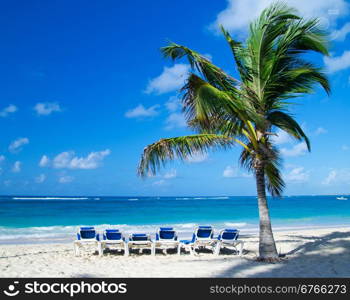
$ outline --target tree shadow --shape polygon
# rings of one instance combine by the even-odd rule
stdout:
[[[245,261],[230,267],[215,276],[217,277],[308,277],[350,277],[350,240],[344,240],[350,237],[350,232],[333,232],[323,236],[287,235],[297,240],[302,239],[311,241],[298,246],[291,250],[282,254],[286,257],[281,262],[273,263],[258,262],[251,258],[241,257]],[[276,241],[279,243],[284,241]]]

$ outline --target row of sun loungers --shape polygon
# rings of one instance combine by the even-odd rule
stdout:
[[[200,226],[195,229],[191,240],[178,240],[178,236],[173,227],[160,227],[157,232],[154,240],[152,240],[149,234],[141,233],[129,234],[128,241],[118,229],[104,229],[101,238],[94,227],[81,227],[77,234],[77,240],[74,241],[74,248],[76,256],[80,255],[80,251],[83,246],[89,244],[95,246],[100,256],[103,255],[105,249],[114,249],[124,251],[124,255],[127,257],[132,250],[137,250],[142,252],[145,249],[149,249],[152,255],[156,255],[156,250],[160,248],[165,254],[168,249],[174,249],[180,256],[181,248],[193,255],[202,249],[210,249],[214,254],[219,255],[221,248],[232,248],[240,255],[242,255],[244,242],[238,239],[239,235],[239,230],[235,229],[223,229],[218,236],[214,238],[214,229],[210,226]]]

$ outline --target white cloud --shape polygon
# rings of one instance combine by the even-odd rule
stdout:
[[[22,150],[22,146],[23,146],[29,143],[29,139],[25,137],[26,138],[19,138],[14,141],[10,144],[8,148],[10,152],[14,153],[18,152]]]
[[[37,103],[34,107],[33,109],[37,112],[38,115],[49,115],[54,112],[60,112],[61,110],[61,108],[59,104],[55,102],[46,102],[44,103]]]
[[[160,113],[156,110],[159,108],[159,105],[155,105],[148,108],[146,108],[141,104],[138,105],[138,106],[133,109],[130,110],[125,113],[125,117],[129,118],[133,118],[152,117],[157,115]]]
[[[64,183],[62,184],[66,183],[69,183],[73,181],[74,179],[74,177],[70,176],[63,176],[59,177],[58,182],[60,183]]]
[[[46,175],[45,174],[41,174],[35,178],[35,182],[38,183],[43,183],[46,179]]]
[[[171,113],[167,118],[165,121],[165,128],[166,130],[170,130],[176,128],[182,128],[187,127],[187,124],[184,115],[181,113]]]
[[[252,177],[252,175],[247,173],[243,173],[239,172],[239,169],[229,165],[224,169],[222,176],[226,178],[248,178]]]
[[[302,142],[295,145],[291,148],[289,149],[285,148],[281,148],[281,150],[280,151],[283,156],[289,157],[293,157],[305,155],[307,152],[308,151],[307,146],[304,142]]]
[[[9,105],[2,110],[0,112],[0,117],[6,117],[11,113],[13,113],[17,111],[18,110],[16,106],[11,104]]]
[[[181,108],[181,101],[178,97],[174,96],[171,96],[165,104],[166,107],[169,112],[175,112]]]
[[[350,184],[350,169],[334,169],[330,171],[327,176],[322,182],[322,184],[327,185],[349,184]]]
[[[275,1],[273,0],[227,0],[228,4],[226,8],[218,14],[215,21],[210,26],[211,29],[218,32],[219,25],[223,25],[228,30],[234,32],[245,32],[248,30],[248,26],[251,21],[258,17],[262,10]],[[306,1],[294,0],[284,0],[288,5],[298,9],[301,14],[306,17],[320,17],[322,27],[326,29],[333,29],[336,25],[337,20],[348,13],[349,9],[349,4],[344,0],[310,0]]]
[[[344,145],[340,148],[344,151],[348,151],[350,148],[348,145]]]
[[[328,132],[325,128],[321,127],[318,127],[315,132],[316,135],[326,134]]]
[[[157,186],[161,186],[166,184],[167,182],[163,179],[156,181],[152,183],[152,185]]]
[[[200,163],[206,161],[208,158],[208,154],[206,153],[202,153],[199,152],[195,153],[191,156],[187,157],[186,161],[190,163]]]
[[[308,181],[310,176],[309,173],[310,172],[305,171],[304,167],[296,167],[292,169],[285,175],[285,177],[286,181],[290,182],[301,183],[306,182]]]
[[[177,171],[174,169],[170,170],[169,172],[165,173],[163,177],[165,178],[163,179],[169,179],[176,178],[177,176]]]
[[[345,23],[342,28],[341,28],[338,30],[334,30],[331,35],[331,39],[337,41],[344,41],[347,36],[350,32],[350,23]]]
[[[236,177],[237,175],[237,170],[231,166],[227,166],[224,170],[223,173],[223,177],[230,178]]]
[[[21,167],[22,163],[20,161],[16,161],[13,166],[12,168],[12,172],[17,173],[21,171]]]
[[[271,141],[277,145],[285,144],[287,143],[291,143],[293,140],[290,135],[286,132],[282,130],[278,129],[276,133],[278,135],[274,136],[276,135],[271,136]]]
[[[187,73],[189,72],[190,66],[186,64],[174,64],[174,67],[164,67],[163,72],[157,77],[149,81],[148,85],[145,91],[147,94],[152,93],[161,94],[177,90],[183,86],[185,82]]]
[[[48,157],[49,156],[43,155],[39,162],[39,166],[41,167],[45,167],[49,166],[50,160]]]
[[[0,155],[0,163],[4,161],[5,160],[5,156],[4,155]]]
[[[328,72],[333,73],[341,70],[346,69],[350,67],[350,51],[344,51],[342,55],[337,57],[326,57],[326,55],[323,59],[326,66]]]
[[[97,152],[92,152],[86,157],[79,157],[75,156],[75,151],[69,151],[63,152],[59,154],[54,158],[52,163],[53,167],[59,169],[63,168],[74,169],[95,169],[99,167],[102,160],[112,152],[108,149]]]

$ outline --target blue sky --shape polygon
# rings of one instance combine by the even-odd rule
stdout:
[[[171,40],[199,51],[232,75],[237,75],[229,49],[217,30],[217,25],[222,24],[238,39],[244,39],[249,21],[271,2],[270,0],[194,1],[178,1],[174,4],[160,1],[37,1],[2,1],[0,13],[1,59],[0,87],[0,194],[51,195],[255,195],[255,185],[252,176],[238,166],[239,148],[226,152],[219,152],[195,156],[185,163],[173,162],[157,176],[143,180],[136,176],[136,167],[144,146],[161,138],[189,134],[180,111],[178,92],[189,69],[185,60],[173,63],[162,58],[159,48]],[[319,194],[350,193],[350,169],[349,160],[350,148],[348,115],[350,106],[348,96],[350,84],[350,5],[348,1],[310,0],[306,1],[288,0],[290,4],[298,8],[303,15],[320,17],[322,26],[331,33],[331,56],[326,59],[314,54],[311,59],[326,68],[332,85],[332,94],[329,98],[322,90],[298,100],[292,110],[312,141],[312,153],[306,153],[304,145],[292,141],[281,132],[276,140],[284,157],[283,173],[287,184],[286,194]]]

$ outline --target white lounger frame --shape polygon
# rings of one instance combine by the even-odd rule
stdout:
[[[81,248],[86,245],[92,245],[97,249],[95,250],[99,251],[99,241],[95,238],[97,237],[91,238],[82,238],[81,236],[80,240],[76,239],[73,243],[75,256],[79,256],[80,254],[80,248]],[[81,234],[79,229],[77,233]],[[95,229],[96,233],[97,235],[97,231]]]
[[[179,241],[177,240],[175,240],[176,237],[177,239],[177,234],[175,230],[170,230],[168,231],[173,231],[175,232],[175,236],[174,239],[168,239],[162,239],[160,236],[160,230],[161,232],[160,228],[157,233],[159,237],[159,240],[155,240],[154,242],[154,246],[155,250],[157,249],[161,249],[165,255],[168,248],[169,249],[177,249],[177,254],[180,255],[181,251],[181,246]]]
[[[223,230],[220,232],[221,240],[218,240],[215,249],[215,254],[217,255],[221,254],[220,253],[221,248],[234,248],[234,250],[238,252],[239,256],[242,256],[243,251],[244,243],[242,240],[222,239],[222,234],[226,231],[224,230]],[[239,230],[237,230],[237,234],[239,234]],[[240,245],[239,249],[236,248]]]
[[[112,248],[117,249],[124,250],[124,256],[128,256],[129,254],[129,250],[127,242],[126,243],[123,239],[119,240],[107,240],[109,239],[104,240],[102,239],[99,243],[98,248],[99,255],[102,256],[103,254],[104,249],[114,247]],[[106,235],[106,231],[104,231],[104,235]],[[122,232],[121,235],[123,236]],[[103,235],[102,234],[102,236],[103,239]]]
[[[129,239],[133,236],[131,234],[127,243],[128,253],[130,253],[130,250],[133,249],[139,249],[141,252],[142,254],[144,248],[145,249],[150,249],[151,251],[151,255],[155,256],[155,246],[154,242],[150,239],[150,235],[148,233],[147,236],[148,240],[142,241],[133,241]]]

